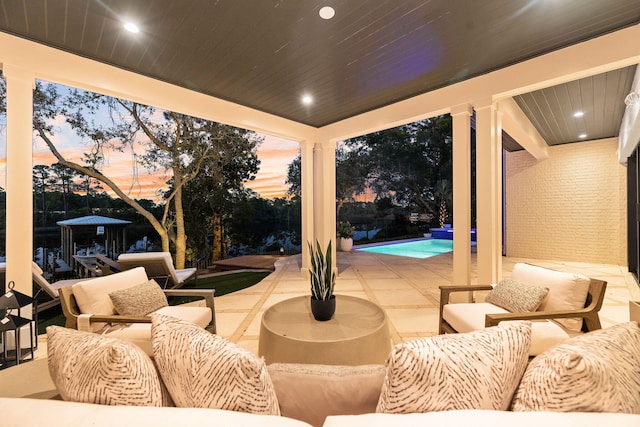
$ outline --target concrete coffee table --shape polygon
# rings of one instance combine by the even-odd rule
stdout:
[[[383,364],[390,353],[391,344],[386,314],[380,306],[367,300],[345,295],[336,295],[336,313],[330,321],[316,321],[310,311],[310,296],[297,297],[274,304],[265,311],[262,318],[259,340],[259,355],[264,357],[267,364],[274,363],[308,363],[342,365]]]

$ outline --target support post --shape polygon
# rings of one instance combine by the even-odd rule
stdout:
[[[301,267],[301,273],[307,274],[310,267],[310,256],[307,242],[311,242],[315,241],[314,221],[314,202],[315,198],[314,183],[314,142],[306,141],[301,142],[301,202],[301,250],[302,254]]]
[[[500,280],[502,269],[502,133],[500,113],[495,102],[491,99],[486,99],[475,103],[476,117],[476,192],[477,214],[477,260],[478,284],[489,284],[496,283]]]
[[[470,234],[471,222],[470,218],[471,214],[471,128],[470,118],[473,112],[471,104],[463,104],[451,108],[452,122],[452,133],[453,137],[452,146],[453,168],[453,225],[454,229],[453,254],[453,283],[457,285],[469,285],[471,281],[471,238]]]
[[[7,133],[6,192],[6,254],[7,258],[6,281],[15,283],[15,290],[32,297],[32,293],[33,221],[31,220],[33,213],[32,181],[33,92],[35,84],[35,78],[32,72],[3,63],[3,72],[6,82]]]

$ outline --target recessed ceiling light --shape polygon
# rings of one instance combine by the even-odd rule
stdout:
[[[304,105],[309,105],[313,103],[313,98],[311,95],[307,94],[304,94],[301,100]]]
[[[131,22],[128,22],[124,24],[124,28],[128,31],[134,33],[139,33],[139,28],[135,23]]]
[[[587,134],[583,133],[578,136],[580,139],[585,139],[587,136]]]
[[[572,115],[575,117],[580,117],[584,116],[584,112],[582,111],[577,111]]]
[[[333,18],[335,14],[335,10],[332,7],[328,6],[324,6],[326,7],[322,7],[319,11],[319,16],[323,19],[328,20]]]

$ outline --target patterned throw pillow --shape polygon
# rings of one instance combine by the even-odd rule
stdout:
[[[528,356],[531,339],[531,323],[527,321],[502,322],[499,326],[463,334],[451,334],[416,340],[397,345],[393,348],[388,361],[387,373],[376,411],[388,413],[416,413],[462,409],[507,410],[528,362]]]
[[[152,320],[152,342],[154,358],[164,381],[177,407],[211,408],[271,415],[280,415],[279,406],[273,385],[267,371],[264,360],[220,336],[212,334],[197,325],[168,316],[155,313],[150,315]]]
[[[134,344],[115,338],[109,338],[90,332],[84,332],[50,325],[47,329],[47,345],[49,372],[53,381],[63,400],[110,405],[151,406],[171,406],[171,400],[150,357]]]
[[[109,295],[117,313],[121,315],[132,316],[145,316],[152,312],[169,305],[166,296],[156,281],[153,279],[125,289],[122,289],[109,293]]]
[[[562,344],[550,349],[533,359],[526,371],[514,397],[512,409],[516,411],[597,412],[620,412],[640,414],[640,329],[637,322],[628,322],[575,337]]]
[[[503,308],[513,313],[532,312],[536,310],[540,305],[549,292],[548,288],[532,285],[525,284],[509,279],[503,279],[488,294],[485,301]]]

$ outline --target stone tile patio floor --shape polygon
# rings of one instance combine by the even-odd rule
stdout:
[[[452,284],[452,253],[444,254],[422,260],[388,255],[352,251],[338,253],[338,275],[334,293],[365,298],[383,306],[389,319],[390,334],[394,344],[420,337],[437,335],[439,285]],[[310,294],[308,282],[300,273],[301,259],[300,255],[281,259],[276,264],[276,271],[256,285],[241,291],[216,298],[218,333],[257,354],[261,316],[265,309],[279,301],[297,296]],[[515,263],[524,262],[564,271],[582,274],[608,282],[605,300],[599,316],[604,327],[629,320],[628,300],[640,300],[640,290],[632,275],[622,266],[503,257],[503,277],[508,277]],[[475,254],[471,254],[473,258],[472,277],[475,284]]]
[[[444,254],[422,260],[416,259],[355,251],[338,253],[338,276],[334,293],[356,296],[370,300],[382,306],[387,313],[391,337],[394,344],[420,337],[437,335],[439,285],[452,284],[452,253]],[[257,354],[261,316],[265,309],[275,303],[292,297],[310,294],[308,282],[300,273],[301,255],[281,258],[276,264],[276,270],[259,283],[249,288],[216,298],[216,317],[219,334]],[[512,258],[503,257],[503,276],[508,278],[515,262],[525,262],[558,270],[582,274],[608,282],[605,300],[599,316],[604,327],[629,320],[628,300],[640,300],[640,288],[625,267],[613,265]],[[46,357],[46,340],[41,338],[36,358]],[[475,283],[475,254],[472,254],[472,283]]]

